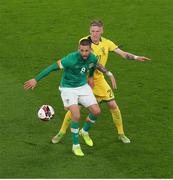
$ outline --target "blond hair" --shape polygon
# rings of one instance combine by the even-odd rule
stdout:
[[[93,26],[103,27],[103,22],[100,20],[94,20],[90,23],[90,27]]]

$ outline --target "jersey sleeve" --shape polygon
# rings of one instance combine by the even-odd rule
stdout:
[[[93,77],[95,69],[96,69],[96,65],[95,63],[94,67],[92,67],[89,71],[89,75],[87,76],[92,77]]]
[[[70,54],[66,56],[57,61],[57,63],[60,69],[64,69],[69,67],[73,65],[72,64],[73,62],[71,60],[73,55],[71,54]]]
[[[50,72],[55,71],[59,69],[57,63],[55,63],[51,65],[46,68],[38,74],[35,78],[36,81],[39,81],[50,73]]]
[[[89,73],[89,77],[92,77],[94,74],[95,69],[96,71],[96,67],[98,60],[94,54],[93,54],[92,58],[93,56],[93,66],[90,70]]]
[[[119,47],[116,45],[116,44],[109,40],[107,40],[108,47],[109,51],[113,51],[117,48]]]

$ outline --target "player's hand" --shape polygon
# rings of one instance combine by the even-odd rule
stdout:
[[[36,87],[37,83],[38,82],[34,79],[31,79],[27,81],[24,83],[24,88],[25,90],[32,89],[32,90]]]
[[[113,74],[110,76],[109,77],[111,81],[112,85],[113,90],[114,89],[117,89],[117,86],[115,78]]]
[[[88,79],[88,83],[91,88],[93,89],[94,87],[94,82],[93,77],[89,77]]]
[[[137,56],[136,60],[138,61],[142,61],[142,62],[147,60],[151,60],[152,59],[142,56]]]

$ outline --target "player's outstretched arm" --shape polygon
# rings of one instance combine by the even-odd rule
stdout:
[[[31,89],[33,90],[36,86],[38,81],[39,81],[50,73],[50,72],[58,70],[58,65],[59,64],[55,63],[51,65],[46,68],[42,71],[34,78],[29,80],[24,83],[24,89],[26,90]]]
[[[105,74],[110,78],[112,84],[112,88],[114,89],[117,89],[117,86],[115,78],[113,74],[106,68],[101,65],[102,64],[97,63],[96,68],[100,71]]]
[[[151,60],[151,59],[144,56],[138,56],[124,51],[119,48],[116,48],[114,51],[114,52],[124,58],[129,60],[133,60],[142,61]]]

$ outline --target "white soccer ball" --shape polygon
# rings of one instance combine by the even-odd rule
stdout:
[[[38,111],[38,118],[45,121],[49,121],[52,117],[53,119],[53,117],[55,113],[55,112],[52,106],[48,105],[42,105]]]

